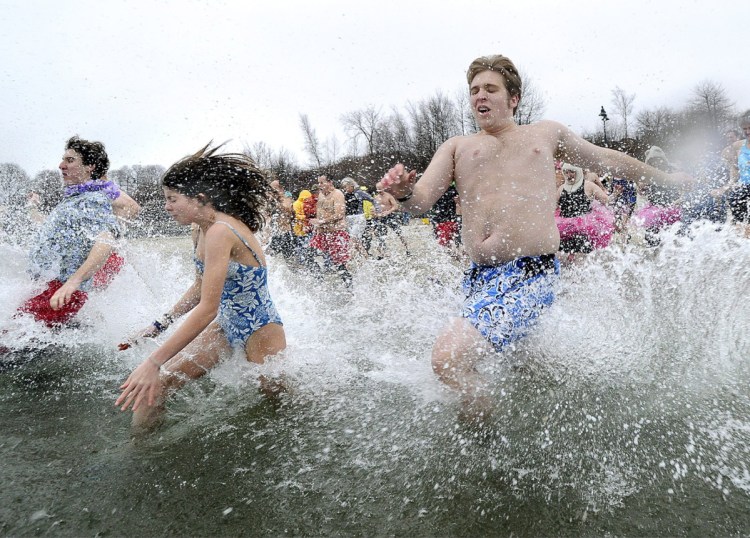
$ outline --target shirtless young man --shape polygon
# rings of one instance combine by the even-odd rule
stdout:
[[[294,235],[292,231],[292,222],[294,219],[293,200],[290,194],[286,192],[277,179],[273,179],[269,184],[274,192],[277,203],[271,216],[271,240],[265,252],[272,254],[280,254],[286,259],[293,259],[296,254]]]
[[[327,176],[323,175],[318,178],[320,193],[318,197],[316,218],[310,220],[311,224],[316,228],[309,246],[320,250],[328,256],[346,285],[351,285],[352,278],[346,266],[349,259],[349,247],[350,240],[345,219],[346,215],[346,204],[344,194],[334,187],[333,183]]]
[[[521,98],[521,82],[517,69],[507,57],[497,55],[473,60],[467,73],[472,111],[481,130],[473,135],[452,137],[440,146],[420,180],[415,182],[416,171],[407,171],[400,163],[388,171],[380,183],[411,213],[419,215],[428,210],[455,180],[462,209],[462,237],[466,252],[472,262],[464,281],[465,299],[460,317],[451,319],[440,333],[432,351],[432,367],[443,382],[460,391],[469,414],[476,416],[487,410],[490,402],[486,387],[475,369],[478,360],[494,349],[500,352],[510,343],[522,337],[544,308],[554,301],[554,289],[559,273],[559,264],[555,257],[560,239],[554,216],[556,201],[555,160],[562,160],[603,173],[609,171],[642,184],[651,183],[664,188],[676,188],[689,181],[689,177],[666,174],[620,152],[598,147],[584,140],[560,123],[547,121],[521,126],[515,124],[514,115]]]

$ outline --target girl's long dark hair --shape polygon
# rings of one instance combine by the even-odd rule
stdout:
[[[255,233],[262,228],[275,203],[276,199],[265,174],[249,156],[236,153],[216,154],[221,146],[210,148],[211,142],[194,154],[186,157],[172,165],[166,172],[161,180],[163,186],[190,197],[197,197],[201,194],[219,211],[226,213],[242,221]]]

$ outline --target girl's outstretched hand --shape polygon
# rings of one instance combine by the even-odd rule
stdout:
[[[148,359],[143,362],[135,369],[121,386],[122,394],[117,398],[115,405],[121,407],[121,411],[126,411],[131,405],[134,412],[144,403],[149,406],[154,406],[161,387],[160,376],[160,370],[155,361]]]
[[[162,333],[152,324],[141,330],[131,334],[122,342],[118,346],[118,351],[124,351],[138,344],[143,338],[153,338]]]

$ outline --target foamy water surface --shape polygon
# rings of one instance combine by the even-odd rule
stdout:
[[[389,236],[390,254],[383,260],[357,260],[352,293],[345,292],[336,277],[313,275],[278,258],[269,258],[271,292],[284,322],[289,347],[282,357],[261,368],[234,356],[170,400],[166,424],[155,435],[135,443],[128,438],[129,415],[113,408],[118,386],[155,343],[118,353],[117,342],[168,309],[193,280],[189,238],[130,241],[124,249],[129,264],[106,291],[92,297],[81,313],[82,327],[55,335],[24,318],[8,321],[6,327],[25,364],[0,374],[1,532],[12,535],[42,534],[313,535],[732,535],[750,532],[750,399],[750,356],[748,352],[750,244],[731,230],[699,225],[688,236],[667,232],[658,248],[616,244],[564,269],[558,299],[526,341],[480,365],[497,395],[493,419],[481,433],[459,421],[457,397],[440,384],[430,369],[430,349],[444,321],[459,310],[462,267],[435,244],[429,227],[413,223],[404,229],[413,255],[406,257],[399,242]],[[0,319],[11,319],[17,305],[36,289],[26,276],[23,247],[0,243]],[[266,401],[257,391],[258,373],[283,371],[290,389],[277,404]]]

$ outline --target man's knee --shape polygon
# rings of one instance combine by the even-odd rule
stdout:
[[[443,349],[439,349],[436,345],[433,349],[431,360],[432,369],[435,374],[442,378],[454,368],[454,360],[452,359],[450,354],[446,354]]]
[[[438,337],[433,347],[432,354],[432,369],[439,377],[449,376],[451,371],[472,368],[475,360],[486,353],[488,349],[487,343],[476,328],[467,320],[463,318],[455,318],[449,322]]]

